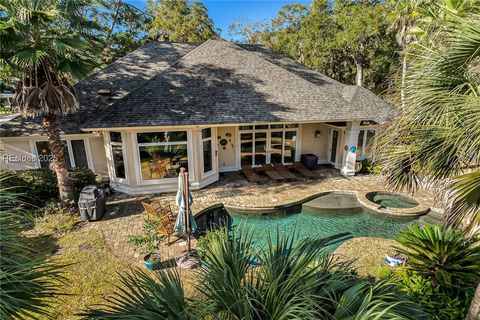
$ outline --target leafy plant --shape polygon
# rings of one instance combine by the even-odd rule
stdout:
[[[134,245],[135,250],[142,250],[143,254],[149,255],[157,253],[163,237],[159,235],[157,231],[158,227],[158,222],[150,220],[145,220],[143,224],[143,231],[141,235],[128,235],[128,242]]]
[[[0,318],[4,319],[21,318],[30,318],[41,315],[48,315],[49,300],[57,291],[62,278],[60,274],[60,266],[54,264],[35,257],[39,255],[31,247],[26,239],[22,234],[22,229],[25,213],[21,210],[26,204],[20,200],[14,188],[4,186],[5,176],[0,176],[0,276]]]
[[[106,299],[106,308],[99,310],[91,309],[81,315],[85,316],[91,319],[176,319],[180,320],[197,319],[200,318],[192,315],[179,273],[175,270],[171,270],[167,269],[160,272],[156,272],[153,276],[142,271],[138,270],[131,270],[125,276],[121,276],[121,285],[117,286],[118,292]]]
[[[362,167],[361,172],[364,173],[380,174],[381,172],[382,167],[379,165],[374,165],[371,159],[367,158],[366,158],[361,161]]]
[[[408,256],[406,267],[428,278],[434,284],[449,289],[454,287],[461,288],[473,286],[480,281],[480,242],[478,238],[474,238],[468,239],[463,231],[454,229],[449,229],[436,225],[426,225],[422,226],[411,226],[407,231],[402,231],[400,236],[397,240],[402,246],[395,249]]]
[[[275,236],[270,236],[266,248],[255,248],[254,243],[254,236],[251,232],[235,231],[229,232],[223,229],[209,234],[209,241],[202,244],[204,268],[199,271],[195,287],[200,294],[194,300],[186,300],[179,274],[173,271],[161,271],[155,280],[141,272],[131,272],[123,278],[124,288],[106,300],[106,304],[95,310],[88,310],[83,316],[102,319],[157,318],[191,319],[207,318],[220,319],[408,319],[427,319],[417,304],[408,301],[405,295],[391,284],[383,282],[372,284],[369,280],[358,276],[351,272],[350,264],[338,262],[329,251],[329,246],[345,239],[345,234],[322,239],[315,238],[300,240],[293,236],[282,236],[278,230]]]
[[[205,234],[198,238],[196,242],[196,250],[200,257],[203,258],[207,255],[206,254],[211,242],[218,237],[226,236],[222,229],[217,229],[215,230],[207,230]]]
[[[416,272],[403,268],[397,268],[392,279],[398,284],[400,289],[406,293],[411,300],[420,304],[432,319],[437,320],[450,320],[463,319],[466,315],[471,298],[471,294],[462,290],[458,291],[446,290],[444,288],[434,285],[430,279]]]
[[[22,193],[24,199],[28,199],[29,202],[42,205],[49,200],[54,199],[58,199],[59,193],[58,194],[57,181],[55,172],[46,168],[39,168],[37,169],[33,169],[17,171],[1,170],[0,173],[6,176],[4,183],[10,186],[16,186],[17,192]],[[72,168],[68,170],[68,175],[73,182],[74,190],[78,199],[78,195],[85,185],[96,184],[96,180],[95,175],[92,170],[85,168]]]

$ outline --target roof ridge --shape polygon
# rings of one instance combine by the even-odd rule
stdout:
[[[187,57],[198,49],[202,47],[209,42],[213,41],[216,38],[212,37],[197,46],[193,49],[188,52],[177,60],[171,64],[164,70],[148,80],[148,82],[157,76],[163,73],[168,69],[178,64],[182,60]],[[136,91],[135,89],[134,91]]]
[[[318,89],[320,87],[319,86],[308,80],[303,78],[296,74],[292,72],[291,71],[279,66],[268,60],[258,55],[257,55],[250,51],[245,49],[238,45],[232,42],[222,39],[220,39],[227,43],[246,52],[250,55],[260,59],[273,66],[277,69],[279,69],[294,76],[302,81],[306,82],[310,85]]]
[[[312,71],[326,77],[334,82],[336,82],[331,84],[332,85],[344,85],[345,87],[345,84],[337,80],[332,78],[325,74],[310,68],[300,63],[294,59],[288,56],[269,48],[266,46],[262,44],[243,44],[241,45],[250,46],[257,46],[262,47],[273,52],[282,56],[287,59],[288,59],[306,69],[309,71]],[[250,53],[255,54],[243,48],[242,48],[240,44],[231,43]],[[258,55],[255,56],[257,56],[279,67],[279,66]],[[282,67],[280,68],[284,69],[289,72],[294,73]],[[312,83],[312,82],[306,79],[303,80],[308,81],[308,82]],[[313,83],[316,87],[317,85]]]

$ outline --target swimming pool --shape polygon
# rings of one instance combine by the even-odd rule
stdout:
[[[396,217],[374,212],[362,207],[353,196],[338,194],[327,194],[306,203],[286,209],[271,211],[241,212],[236,210],[228,209],[228,213],[223,209],[216,208],[217,213],[209,212],[211,222],[214,216],[217,225],[219,220],[232,219],[228,222],[235,228],[241,227],[245,230],[252,230],[255,234],[256,242],[262,244],[266,243],[268,230],[273,236],[278,227],[281,234],[297,234],[299,238],[303,238],[312,236],[321,238],[347,232],[353,237],[369,237],[394,238],[398,236],[399,232],[418,221],[411,218]],[[200,226],[205,225],[205,215],[196,219]]]
[[[313,236],[321,238],[347,232],[353,237],[371,237],[394,238],[398,235],[400,231],[415,223],[415,220],[408,220],[401,218],[390,217],[368,212],[362,209],[349,209],[327,210],[322,211],[304,207],[299,214],[277,213],[273,213],[263,215],[253,214],[244,214],[230,210],[229,212],[233,221],[232,226],[241,226],[246,230],[254,230],[256,239],[260,242],[266,242],[267,238],[266,231],[276,232],[277,227],[282,234],[291,234],[295,231],[300,238]]]

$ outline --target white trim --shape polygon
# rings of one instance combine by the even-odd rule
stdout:
[[[84,143],[87,159],[87,163],[89,168],[93,171],[95,171],[93,159],[92,153],[91,151],[90,138],[86,138],[84,139]]]
[[[217,174],[218,168],[218,164],[216,160],[217,158],[218,153],[216,149],[216,143],[214,143],[214,136],[216,141],[216,129],[212,128],[201,128],[199,132],[200,144],[200,166],[201,178],[202,180],[214,174]],[[206,172],[204,172],[204,159],[203,154],[204,152],[203,147],[203,143],[207,141],[210,141],[211,147],[211,165],[212,167],[210,171]],[[205,129],[210,129],[211,133],[210,137],[206,138],[202,138],[202,130],[204,130]]]
[[[356,119],[352,118],[348,119],[339,118],[341,119],[321,119],[298,121],[290,121],[268,122],[267,123],[263,122],[234,123],[216,124],[213,123],[209,124],[169,125],[149,126],[123,127],[115,127],[93,128],[81,128],[81,130],[85,132],[106,131],[136,131],[134,132],[142,131],[151,132],[168,130],[168,128],[177,127],[188,129],[192,129],[202,127],[223,127],[242,126],[253,125],[276,124],[309,124],[322,123],[327,124],[327,122],[335,122],[364,121],[372,120],[372,118],[368,118]]]
[[[23,141],[28,140],[41,141],[48,140],[48,137],[45,135],[26,135],[28,136],[7,137],[1,137],[1,140],[8,141],[16,141],[21,140]],[[100,134],[96,133],[82,133],[78,134],[61,134],[60,136],[61,140],[67,140],[69,139],[74,140],[83,139],[89,137],[100,137]]]
[[[115,190],[132,195],[139,195],[156,193],[173,192],[177,191],[177,179],[172,179],[176,180],[169,183],[161,183],[153,185],[141,185],[133,187],[127,184],[121,183],[115,181],[110,184]],[[201,182],[191,181],[191,190],[197,190],[215,182],[219,180],[219,176],[220,175],[216,174],[209,177]],[[161,180],[166,180],[165,178]]]
[[[75,165],[75,163],[73,153],[71,142],[71,140],[66,140],[67,144],[67,149],[69,156],[70,164],[71,168],[77,167]],[[84,145],[85,147],[85,144]]]
[[[129,177],[128,164],[125,147],[126,135],[124,132],[120,132],[121,136],[122,142],[112,142],[110,138],[110,130],[103,135],[107,138],[110,160],[107,156],[108,163],[109,161],[111,171],[110,176],[110,180],[115,182],[122,183],[129,183]],[[125,178],[116,177],[116,173],[112,145],[121,146],[122,150],[123,163],[125,172]],[[112,132],[118,132],[117,130]]]
[[[35,167],[37,168],[41,168],[40,160],[39,157],[38,153],[38,149],[36,145],[35,141],[31,140],[29,140],[30,147],[32,152],[35,156],[36,161],[34,162],[36,163]]]
[[[341,129],[337,127],[331,127],[333,128],[329,128],[328,146],[327,159],[328,163],[333,165],[336,169],[337,167],[339,162],[338,161],[339,155],[340,135]],[[333,132],[337,130],[338,135],[337,136],[337,144],[335,152],[335,162],[331,162],[333,147]]]
[[[75,162],[73,150],[71,142],[72,140],[79,141],[77,140],[83,141],[84,145],[84,149],[86,154],[88,168],[94,171],[93,162],[90,146],[88,139],[84,137],[78,138],[72,137],[67,139],[61,137],[61,141],[65,141],[67,145],[67,150],[69,158],[71,168],[75,168],[77,167]],[[40,137],[43,139],[28,139],[30,146],[36,157],[36,167],[41,168],[39,157],[38,149],[36,143],[39,142],[45,142],[49,143],[46,137]]]

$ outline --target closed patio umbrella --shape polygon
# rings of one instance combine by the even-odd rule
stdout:
[[[179,234],[185,234],[187,237],[188,250],[190,251],[190,235],[197,229],[197,225],[190,209],[190,205],[193,203],[193,198],[189,189],[188,174],[183,167],[180,171],[178,179],[178,189],[176,197],[176,202],[179,209],[179,213],[176,220],[175,227],[175,231]]]

